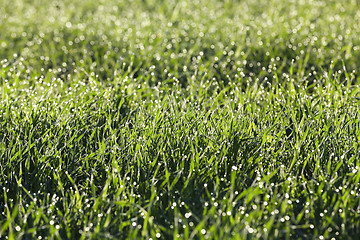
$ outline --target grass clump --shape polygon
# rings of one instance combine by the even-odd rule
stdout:
[[[6,1],[0,0],[0,77],[1,81],[0,124],[0,238],[11,239],[236,239],[348,239],[359,237],[359,129],[359,94],[358,63],[360,59],[359,36],[360,11],[357,1],[293,1],[289,0],[253,1],[97,1]]]

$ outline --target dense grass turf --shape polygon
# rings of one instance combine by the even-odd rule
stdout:
[[[359,171],[360,139],[358,70],[360,61],[360,7],[358,1],[232,0],[159,1],[155,0],[111,1],[76,0],[53,1],[0,0],[0,126],[0,239],[158,239],[348,239],[360,236]]]

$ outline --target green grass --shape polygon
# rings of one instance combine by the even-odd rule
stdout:
[[[0,0],[0,239],[282,239],[356,239],[360,234],[360,185],[360,93],[358,73],[360,58],[360,1],[225,0],[165,1],[146,0],[118,1],[67,0],[61,1]]]

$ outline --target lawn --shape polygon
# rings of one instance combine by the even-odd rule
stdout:
[[[360,80],[358,76],[360,63],[360,2],[356,0],[241,0],[121,0],[65,0],[61,1],[33,0],[0,0],[0,239],[293,239],[356,239],[360,234]]]

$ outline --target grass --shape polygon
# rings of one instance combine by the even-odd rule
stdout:
[[[360,93],[358,73],[360,57],[360,9],[358,1],[293,1],[289,0],[251,1],[184,1],[90,1],[0,0],[0,76],[1,82],[0,125],[0,239],[272,239],[354,239],[360,235],[359,181]]]

